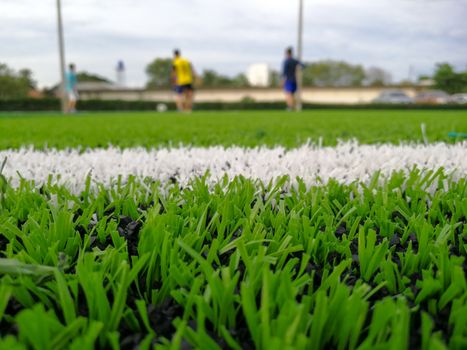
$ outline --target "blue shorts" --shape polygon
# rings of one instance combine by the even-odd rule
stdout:
[[[286,80],[284,86],[284,90],[285,92],[293,94],[294,93],[297,91],[297,85],[296,81]]]
[[[193,91],[193,87],[192,84],[188,84],[184,85],[179,85],[175,86],[175,92],[179,94],[181,94],[187,91]]]

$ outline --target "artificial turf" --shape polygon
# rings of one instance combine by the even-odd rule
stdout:
[[[142,177],[116,180],[113,185],[86,185],[84,192],[76,193],[53,182],[37,183],[21,179],[16,188],[0,173],[0,349],[136,349],[222,349],[467,349],[467,225],[467,183],[465,177],[452,178],[442,171],[413,170],[409,173],[398,172],[383,180],[375,173],[372,179],[345,185],[332,180],[324,185],[309,187],[298,178],[295,183],[284,177],[269,184],[241,177],[208,185],[206,178],[194,177],[188,185],[178,183],[176,177],[164,185]],[[356,139],[362,143],[423,142],[420,124],[425,124],[427,141],[456,142],[446,136],[449,131],[466,132],[467,113],[463,111],[395,111],[317,110],[298,113],[272,112],[198,112],[188,115],[170,113],[83,113],[67,116],[48,114],[0,114],[0,149],[32,146],[36,148],[99,147],[159,147],[180,145],[300,146],[308,140],[334,146],[338,139]]]
[[[291,113],[275,111],[237,112],[197,112],[190,114],[143,112],[95,113],[82,113],[64,116],[59,114],[33,113],[0,114],[0,149],[17,148],[27,145],[31,145],[37,148],[51,147],[55,148],[78,147],[106,147],[110,144],[121,147],[130,147],[141,146],[148,147],[188,145],[202,146],[215,145],[240,145],[250,147],[261,145],[267,146],[282,145],[288,147],[296,147],[310,140],[325,145],[335,145],[338,139],[346,140],[355,138],[362,143],[369,143],[423,142],[421,123],[425,124],[427,141],[432,142],[438,141],[455,142],[447,136],[450,131],[467,132],[467,111],[418,111],[396,110],[389,111],[367,110],[314,110],[297,113]]]
[[[17,349],[153,348],[168,349],[254,349],[465,349],[467,345],[467,287],[465,277],[467,266],[467,181],[452,182],[442,171],[425,173],[415,170],[409,174],[397,173],[381,184],[376,173],[371,183],[344,185],[331,181],[327,185],[306,187],[303,183],[291,188],[287,178],[268,184],[242,178],[221,181],[212,188],[199,178],[183,188],[177,184],[163,186],[148,180],[135,179],[75,195],[63,187],[47,184],[40,187],[25,180],[17,189],[1,182],[0,213],[0,348]]]

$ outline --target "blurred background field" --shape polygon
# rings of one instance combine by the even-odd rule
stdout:
[[[339,139],[343,140],[356,139],[361,143],[376,143],[423,142],[421,123],[425,124],[428,142],[444,141],[452,143],[456,140],[448,137],[448,132],[455,131],[460,132],[467,129],[467,115],[466,111],[366,110],[314,110],[303,112],[299,114],[280,111],[203,112],[188,114],[141,112],[84,113],[72,116],[64,116],[52,113],[8,113],[0,114],[0,149],[6,149],[32,145],[37,148],[51,147],[55,148],[78,147],[105,147],[111,144],[120,147],[131,147],[138,146],[149,147],[187,145],[203,146],[220,145],[226,146],[237,145],[252,147],[282,145],[288,147],[298,146],[310,140],[318,143],[321,136],[323,145],[335,145]]]

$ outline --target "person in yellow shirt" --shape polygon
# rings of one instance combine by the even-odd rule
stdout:
[[[180,50],[176,49],[174,52],[174,56],[172,74],[172,81],[177,95],[176,98],[177,109],[180,111],[191,112],[193,104],[193,94],[194,90],[193,88],[194,78],[195,74],[191,63],[186,59],[181,56]]]

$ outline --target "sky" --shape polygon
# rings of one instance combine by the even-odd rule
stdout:
[[[170,57],[174,48],[180,48],[183,55],[190,59],[199,73],[204,69],[213,69],[223,74],[232,75],[243,72],[253,63],[267,63],[274,69],[279,69],[285,46],[296,45],[298,0],[62,0],[62,13],[64,22],[66,61],[76,63],[78,69],[115,79],[115,69],[118,59],[125,61],[127,85],[136,87],[144,85],[147,79],[144,67],[156,57]],[[391,72],[394,82],[432,72],[437,62],[449,62],[459,69],[467,69],[467,0],[304,0],[304,18],[303,61],[327,59],[343,60],[368,67],[377,66]],[[0,0],[0,61],[15,69],[31,68],[40,86],[50,86],[59,80],[58,51],[56,28],[56,0]]]

